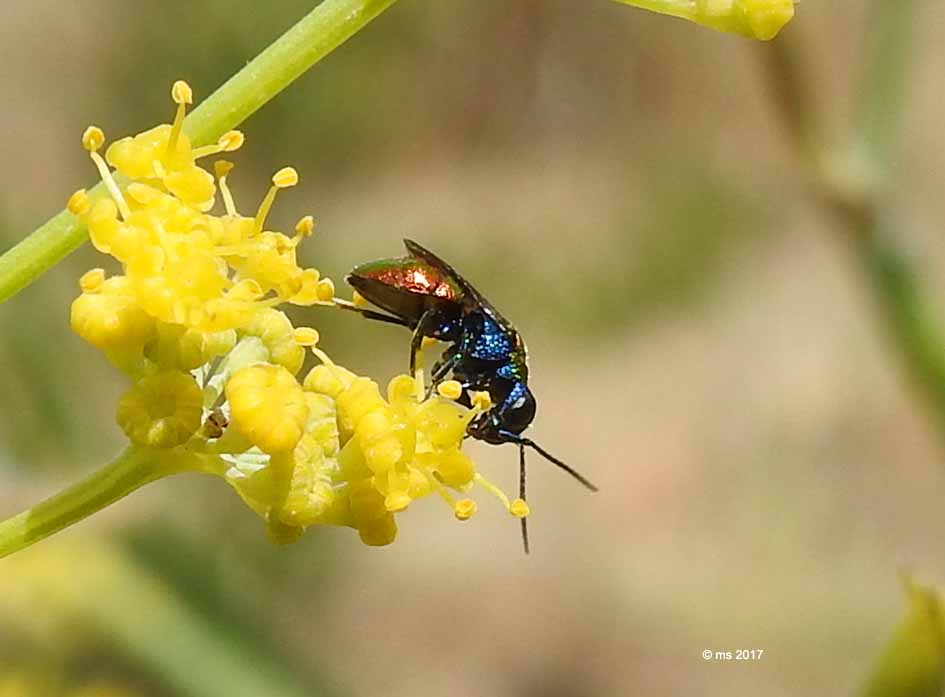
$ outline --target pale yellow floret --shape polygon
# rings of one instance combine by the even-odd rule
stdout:
[[[331,301],[335,295],[335,287],[333,281],[328,278],[319,280],[316,292],[318,300],[324,302]]]
[[[265,293],[262,287],[256,279],[250,278],[244,278],[232,286],[227,292],[228,299],[245,301],[250,302],[257,300],[263,297]]]
[[[231,424],[246,438],[266,453],[281,453],[293,450],[301,439],[308,414],[308,408],[302,388],[290,372],[281,366],[264,364],[247,367],[235,373],[226,384],[225,393],[231,409]]]
[[[169,448],[185,443],[200,428],[203,402],[202,392],[191,375],[180,372],[166,372],[143,378],[121,398],[117,411],[118,424],[133,443],[146,447]]]
[[[85,189],[79,189],[70,197],[67,203],[67,209],[75,215],[80,216],[87,214],[91,209],[91,201]]]
[[[368,305],[367,300],[355,289],[352,294],[352,301],[351,301],[354,306],[362,308]]]
[[[283,366],[293,375],[299,371],[303,363],[305,355],[305,348],[296,341],[295,330],[287,315],[281,311],[269,308],[256,311],[251,319],[241,331],[246,335],[259,337],[262,341],[269,353],[269,362]]]
[[[84,148],[90,152],[95,152],[101,148],[105,140],[105,135],[102,129],[94,125],[88,127],[84,132],[82,136],[82,143]]]
[[[154,336],[155,328],[154,320],[137,305],[126,278],[121,276],[101,281],[93,290],[85,291],[72,303],[70,323],[73,330],[86,341],[100,349],[107,350],[115,348],[142,347]],[[93,271],[90,278],[82,277],[85,282],[94,283],[97,276]]]
[[[457,519],[463,521],[469,520],[477,512],[478,508],[477,504],[474,500],[466,498],[456,502],[454,509],[454,514]]]

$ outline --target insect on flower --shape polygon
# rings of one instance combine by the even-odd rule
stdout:
[[[469,424],[466,435],[491,444],[513,443],[519,447],[520,499],[525,499],[525,448],[531,448],[568,473],[591,491],[597,491],[597,487],[571,467],[522,434],[535,418],[536,401],[529,388],[526,346],[518,331],[467,281],[447,263],[416,242],[404,240],[408,256],[369,262],[355,267],[345,279],[361,296],[386,312],[379,312],[340,300],[335,301],[339,307],[357,312],[367,318],[411,328],[410,371],[414,375],[424,339],[435,339],[449,344],[431,371],[431,391],[447,379],[457,380],[463,389],[457,401],[469,407],[472,403],[471,392],[487,391],[493,405]],[[527,519],[521,518],[523,545],[528,553]]]

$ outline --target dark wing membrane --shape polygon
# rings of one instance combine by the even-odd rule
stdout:
[[[435,268],[440,270],[449,277],[463,290],[465,306],[469,309],[479,306],[499,323],[506,330],[517,335],[517,332],[512,324],[507,320],[464,278],[446,262],[413,240],[403,239],[404,244],[410,255],[425,262]]]

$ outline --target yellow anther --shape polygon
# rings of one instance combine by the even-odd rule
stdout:
[[[96,292],[100,289],[106,278],[106,274],[104,269],[98,268],[90,270],[81,276],[79,282],[80,287],[83,292],[92,293]]]
[[[437,384],[437,391],[440,396],[452,400],[457,400],[462,394],[462,386],[457,380],[448,380]]]
[[[318,342],[320,337],[318,332],[316,329],[308,327],[301,327],[294,329],[293,336],[294,342],[299,345],[308,347],[315,346]]]
[[[352,294],[352,304],[358,307],[365,307],[368,303],[366,299],[355,289]]]
[[[234,167],[235,166],[233,162],[225,160],[219,160],[214,163],[214,171],[216,178],[221,179],[227,176]]]
[[[68,210],[75,215],[80,216],[86,214],[91,208],[91,202],[85,189],[78,189],[69,199],[67,205]]]
[[[487,391],[477,391],[470,393],[471,402],[474,408],[481,412],[488,411],[492,406],[492,402],[491,397]]]
[[[105,135],[101,128],[94,126],[89,126],[84,132],[82,138],[82,144],[85,149],[90,152],[95,152],[103,146],[105,139]]]
[[[188,83],[182,80],[174,81],[171,92],[172,99],[177,104],[182,105],[186,104],[188,105],[193,103],[193,92]]]
[[[292,167],[284,167],[275,173],[272,178],[272,184],[278,188],[286,188],[294,186],[298,183],[299,179],[297,171]]]
[[[238,215],[234,200],[231,192],[226,181],[227,176],[234,166],[234,163],[224,160],[219,160],[214,163],[214,172],[218,180],[218,185],[224,202],[224,206],[227,214],[234,217]]]
[[[512,501],[509,507],[509,512],[514,516],[518,518],[526,518],[530,513],[530,508],[526,501],[520,498],[517,498]]]
[[[470,519],[477,512],[478,508],[477,503],[471,499],[468,498],[457,501],[454,507],[454,514],[457,519],[463,521]]]
[[[242,147],[245,141],[245,136],[240,130],[232,130],[223,134],[218,141],[224,152],[231,152],[237,150]]]
[[[333,281],[330,279],[327,278],[319,280],[316,289],[316,294],[319,301],[329,301],[333,299],[335,294],[335,287]]]
[[[309,215],[306,215],[298,221],[295,227],[296,234],[301,237],[307,237],[313,234],[315,224],[313,216]]]

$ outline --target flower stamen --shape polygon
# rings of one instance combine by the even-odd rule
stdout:
[[[218,181],[218,185],[224,204],[227,215],[234,217],[238,216],[238,214],[233,197],[226,180],[228,174],[234,167],[234,163],[224,160],[220,160],[214,163],[214,172]]]
[[[178,80],[172,85],[171,95],[174,102],[178,105],[170,136],[167,144],[166,153],[170,155],[176,152],[177,144],[182,128],[186,112],[186,105],[193,103],[193,92],[189,85],[183,80]]]
[[[106,162],[98,152],[104,142],[104,132],[99,128],[91,125],[83,135],[82,141],[98,171],[109,193],[116,204],[123,220],[127,220],[131,215],[131,211]]]
[[[232,130],[223,134],[216,143],[193,149],[192,155],[194,160],[224,152],[232,152],[238,150],[245,143],[245,137],[243,133],[237,130]]]
[[[291,167],[285,167],[274,174],[272,178],[273,186],[269,189],[260,206],[255,217],[253,232],[255,236],[262,232],[264,224],[274,202],[276,194],[279,189],[295,186],[298,182],[298,175],[295,169]]]

